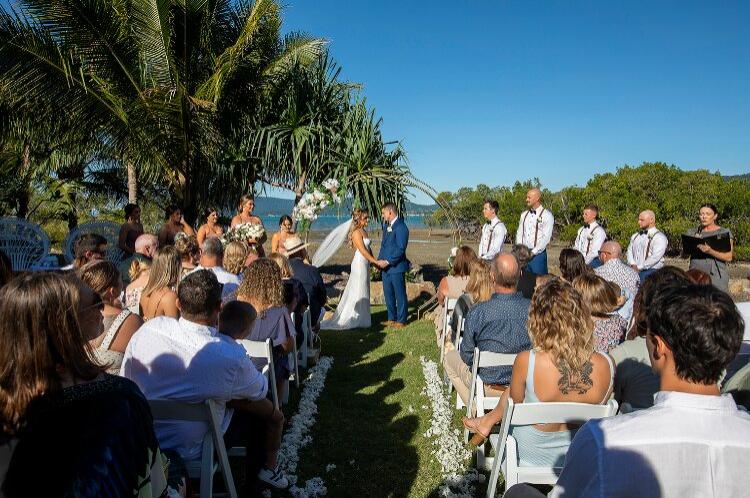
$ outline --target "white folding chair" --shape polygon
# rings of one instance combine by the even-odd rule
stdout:
[[[218,417],[217,403],[211,399],[201,403],[190,403],[179,401],[161,400],[149,400],[150,409],[154,420],[174,420],[198,422],[206,422],[209,428],[203,440],[202,456],[199,461],[189,461],[185,463],[188,476],[192,478],[200,478],[200,498],[208,498],[227,495],[231,498],[238,498],[221,429],[221,422]],[[213,478],[217,468],[222,472],[227,493],[213,494]],[[214,459],[214,454],[218,460],[218,466]]]
[[[442,362],[445,352],[445,342],[448,332],[450,328],[448,322],[449,317],[451,316],[458,300],[457,298],[453,298],[445,297],[443,303],[443,323],[442,328],[440,334],[440,361]]]
[[[107,250],[106,259],[116,264],[120,263],[124,259],[125,253],[118,247],[120,226],[116,223],[109,221],[92,221],[92,222],[81,224],[69,232],[63,243],[63,253],[69,262],[74,259],[74,248],[75,242],[81,235],[92,233],[100,235],[107,240]]]
[[[491,397],[485,395],[484,383],[478,373],[479,368],[485,368],[505,366],[512,366],[515,361],[516,354],[512,354],[498,353],[486,351],[481,351],[475,347],[472,366],[472,377],[470,387],[470,391],[466,413],[466,417],[479,417],[491,410],[498,404],[500,397]],[[464,440],[468,442],[469,434],[468,429],[464,428]],[[478,465],[480,463],[478,454]],[[474,413],[476,409],[476,416]]]
[[[309,308],[303,313],[303,328],[305,331],[305,335],[307,339],[307,348],[308,364],[312,366],[316,364],[320,354],[320,347],[315,347],[315,335],[312,329],[312,322],[311,313]]]
[[[270,338],[263,341],[239,340],[237,342],[244,347],[248,355],[252,358],[261,358],[266,359],[267,363],[260,372],[266,376],[268,385],[272,395],[272,400],[275,408],[279,410],[279,397],[277,391],[275,374],[272,347]]]
[[[306,327],[302,326],[301,328],[303,336],[303,340],[298,352],[298,356],[299,360],[298,365],[304,368],[308,368],[308,332]],[[292,322],[296,324],[296,314],[292,312]]]
[[[461,341],[461,337],[463,333],[465,325],[465,321],[462,316],[458,321],[458,329],[456,334],[456,338],[454,346],[456,350],[460,350]],[[456,409],[460,409],[464,406],[463,402],[460,397],[456,394]],[[452,392],[453,388],[452,384],[448,378],[446,372],[445,376],[445,380],[447,384],[448,391],[449,395]]]
[[[11,217],[2,217],[0,221],[0,248],[10,259],[14,271],[23,271],[28,270],[38,264],[48,255],[51,243],[46,233],[37,225],[21,218]]]
[[[618,405],[614,399],[603,405],[597,405],[582,403],[553,402],[539,403],[514,403],[512,398],[508,397],[499,434],[492,434],[489,441],[496,452],[487,491],[487,498],[494,498],[500,469],[504,474],[506,489],[513,485],[520,483],[545,484],[555,485],[563,467],[535,467],[519,466],[517,442],[509,432],[512,427],[537,424],[554,423],[582,424],[589,420],[610,417],[617,413]]]

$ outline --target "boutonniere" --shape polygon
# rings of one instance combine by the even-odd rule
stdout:
[[[654,233],[650,233],[647,235],[649,240],[652,240],[658,232],[652,232]]]
[[[389,233],[393,231],[393,229],[390,225],[387,229],[387,233],[388,231]]]
[[[590,241],[594,239],[592,238],[594,238],[592,233],[590,233],[587,237],[587,239]]]

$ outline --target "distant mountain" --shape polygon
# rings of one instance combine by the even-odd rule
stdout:
[[[722,177],[726,180],[740,180],[749,181],[750,183],[750,173],[746,173],[746,174],[727,176]]]
[[[287,199],[272,197],[259,197],[255,199],[255,205],[254,214],[261,216],[279,216],[283,214],[291,214],[294,204],[293,199]],[[414,203],[407,200],[406,205],[408,214],[420,214],[431,213],[437,209],[437,205],[433,204],[427,205]],[[333,206],[326,209],[322,215],[335,215],[348,212],[352,209],[347,202],[339,206]]]

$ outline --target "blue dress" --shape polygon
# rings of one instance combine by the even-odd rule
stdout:
[[[512,426],[509,432],[515,439],[517,444],[519,460],[519,466],[524,467],[532,466],[555,467],[562,467],[564,462],[567,451],[578,428],[564,431],[550,432],[540,431],[532,425],[526,426]],[[530,352],[525,391],[524,403],[533,403],[540,402],[535,393],[534,384],[535,352],[532,348]],[[610,386],[607,392],[607,398],[612,389],[614,377],[614,367],[609,356],[604,355],[608,361],[610,369]]]

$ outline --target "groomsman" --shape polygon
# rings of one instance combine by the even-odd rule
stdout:
[[[486,221],[483,227],[478,251],[480,259],[488,263],[494,259],[495,255],[501,252],[502,248],[507,232],[505,225],[498,219],[497,214],[499,207],[498,201],[489,199],[484,201],[483,210],[483,215]]]
[[[554,223],[554,218],[552,213],[541,205],[541,192],[537,187],[528,191],[526,198],[526,202],[528,209],[521,213],[515,243],[525,245],[531,250],[532,258],[527,265],[528,270],[538,275],[544,275],[548,274],[547,259],[547,247],[551,240]]]
[[[630,266],[638,271],[642,283],[645,278],[656,270],[664,266],[664,256],[668,246],[668,240],[665,234],[658,230],[655,226],[655,213],[649,209],[639,213],[638,222],[640,230],[631,236],[630,243],[627,250],[627,261]]]
[[[602,226],[597,222],[598,212],[598,205],[590,204],[584,208],[582,216],[584,222],[583,226],[579,228],[576,239],[574,244],[574,248],[581,252],[584,257],[586,264],[595,269],[602,264],[598,256],[599,251],[606,239],[606,233]]]

